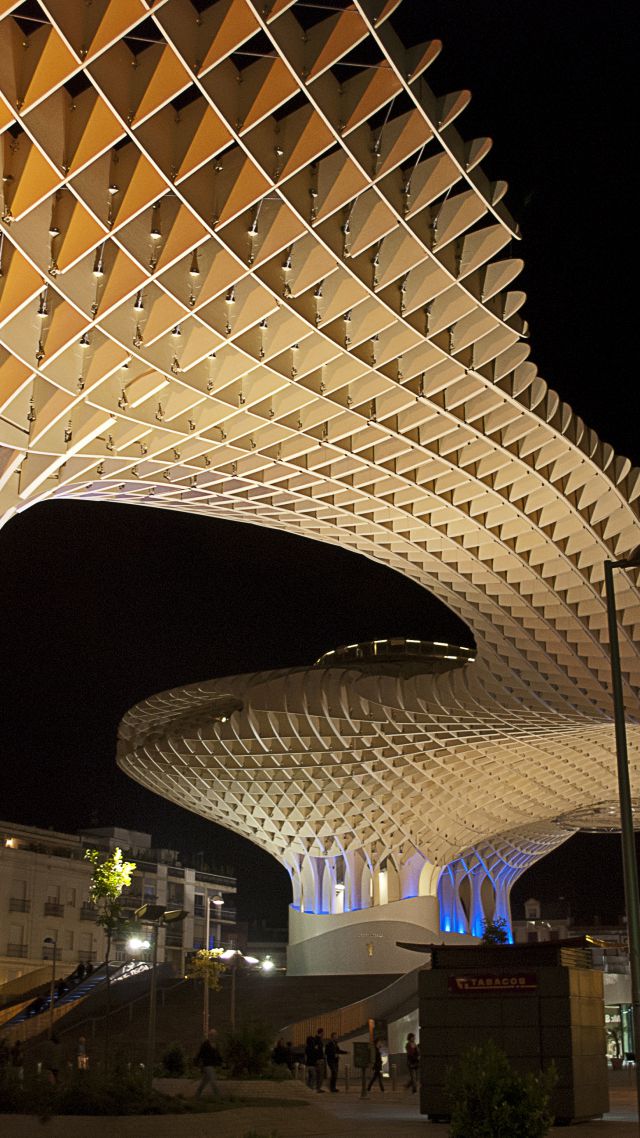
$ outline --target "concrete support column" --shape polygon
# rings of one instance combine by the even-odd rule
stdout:
[[[471,935],[482,937],[484,929],[484,924],[486,917],[484,909],[482,894],[482,888],[483,882],[487,875],[484,867],[480,864],[476,864],[470,875],[471,893],[471,906],[469,924]]]

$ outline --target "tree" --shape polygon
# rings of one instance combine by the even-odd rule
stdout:
[[[89,892],[91,900],[97,908],[96,924],[102,928],[106,935],[105,967],[106,979],[105,1064],[108,1064],[109,1046],[110,989],[109,965],[112,942],[117,933],[122,931],[127,922],[122,905],[122,891],[131,885],[131,876],[136,867],[136,863],[124,861],[121,849],[116,847],[111,855],[101,861],[99,852],[94,849],[87,849],[84,856],[91,864],[93,868]]]
[[[506,918],[498,917],[493,920],[485,920],[483,927],[482,943],[486,945],[491,944],[507,944],[509,941],[509,931]]]
[[[226,963],[221,959],[223,948],[201,949],[192,957],[187,975],[189,979],[201,980],[203,984],[204,1005],[203,1018],[203,1034],[206,1038],[209,1028],[209,993],[221,989],[221,978],[227,969]]]
[[[219,991],[221,986],[221,978],[227,969],[226,963],[221,958],[222,948],[215,948],[210,950],[204,949],[199,949],[193,957],[189,966],[188,979],[202,980],[210,991]]]

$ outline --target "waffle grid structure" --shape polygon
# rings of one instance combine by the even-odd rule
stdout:
[[[405,50],[391,26],[397,0],[214,0],[90,0],[0,0],[0,122],[3,170],[0,299],[0,520],[45,498],[116,500],[275,527],[345,546],[399,570],[436,593],[470,625],[477,641],[477,662],[462,671],[410,683],[399,708],[376,691],[349,731],[313,725],[320,758],[303,769],[310,782],[336,740],[339,753],[366,734],[370,708],[379,708],[380,736],[355,801],[361,814],[369,795],[403,802],[427,792],[417,768],[427,755],[438,771],[429,786],[442,797],[442,836],[426,842],[434,865],[462,857],[504,864],[504,879],[563,835],[552,818],[615,797],[602,562],[639,545],[639,471],[599,439],[543,381],[528,358],[522,291],[511,287],[522,266],[512,249],[519,233],[504,204],[506,182],[490,182],[480,169],[491,140],[464,141],[456,126],[470,93],[433,94],[424,77],[442,46],[434,41]],[[283,856],[268,818],[252,829],[247,812],[214,799],[222,768],[199,784],[182,752],[170,749],[154,772],[126,754],[120,760],[135,776],[203,813],[216,816]],[[637,570],[619,574],[621,652],[629,714],[638,717],[640,607]],[[219,692],[247,701],[246,682],[235,679],[184,691],[147,708],[188,714]],[[276,767],[270,718],[282,709],[266,702],[249,746],[241,729],[240,744]],[[412,844],[406,827],[393,819],[382,827],[368,870]],[[329,857],[323,821],[298,855]],[[288,693],[284,674],[250,683],[279,699]],[[449,875],[455,893],[472,869],[458,860]],[[272,773],[254,789],[267,813]],[[406,765],[397,790],[391,749]],[[234,750],[225,743],[219,757],[197,761],[222,765]],[[472,812],[461,806],[473,787],[479,797]]]

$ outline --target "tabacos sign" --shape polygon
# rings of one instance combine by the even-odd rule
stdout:
[[[500,995],[506,993],[527,993],[537,990],[537,974],[519,973],[503,973],[499,974],[491,973],[448,977],[448,989],[451,994],[495,994]]]

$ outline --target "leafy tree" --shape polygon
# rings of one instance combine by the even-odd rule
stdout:
[[[192,958],[187,975],[189,979],[201,980],[210,991],[219,991],[221,986],[221,978],[227,969],[226,962],[220,958],[224,949],[219,948],[198,950]]]
[[[507,944],[509,941],[509,931],[507,921],[503,917],[499,917],[492,920],[485,920],[483,927],[482,944]]]
[[[123,890],[131,885],[131,876],[136,867],[136,863],[124,861],[121,849],[116,846],[111,855],[101,860],[99,852],[94,849],[87,849],[84,856],[91,864],[93,868],[89,890],[90,897],[97,910],[96,922],[104,931],[106,935],[105,968],[106,972],[106,1004],[107,1008],[105,1026],[105,1062],[108,1062],[109,1043],[110,995],[110,982],[109,967],[112,942],[116,935],[123,930],[128,920],[123,913],[122,898]]]

